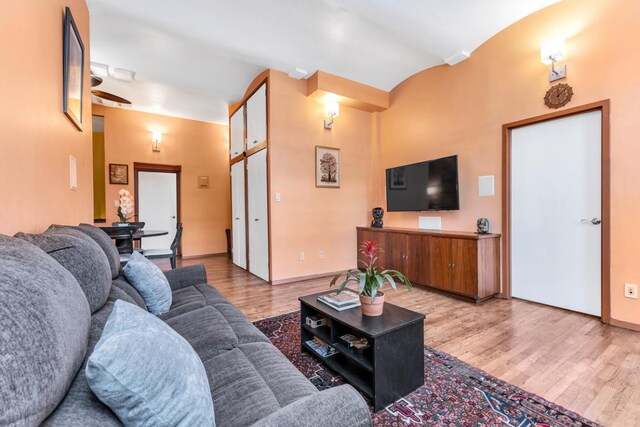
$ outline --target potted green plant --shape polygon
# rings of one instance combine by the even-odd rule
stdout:
[[[340,277],[344,275],[344,281],[339,285],[338,294],[344,291],[347,285],[352,282],[357,283],[360,296],[362,314],[368,316],[379,316],[383,314],[384,297],[384,293],[379,290],[387,283],[396,291],[396,280],[406,285],[409,290],[411,290],[411,283],[408,278],[398,271],[385,269],[379,271],[375,263],[378,259],[377,254],[382,250],[377,246],[375,241],[363,241],[360,250],[365,259],[361,260],[364,270],[354,269],[336,275],[331,281],[330,286],[334,286]]]

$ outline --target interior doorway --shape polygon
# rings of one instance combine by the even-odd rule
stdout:
[[[610,317],[609,248],[609,102],[604,101],[510,124],[504,126],[504,228],[503,255],[505,268],[503,280],[503,294],[601,317],[607,323]]]
[[[142,249],[165,249],[169,248],[176,234],[177,225],[180,221],[180,180],[181,166],[134,163],[135,202],[137,221],[145,222],[145,230],[165,230],[169,232],[167,235],[144,239],[140,240]]]

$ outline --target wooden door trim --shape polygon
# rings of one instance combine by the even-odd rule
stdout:
[[[567,117],[592,111],[601,111],[601,117],[601,241],[601,320],[605,323],[611,323],[611,309],[610,300],[611,296],[610,267],[611,263],[610,222],[610,99],[596,102],[560,111],[550,113],[509,123],[502,125],[502,213],[503,235],[502,254],[503,262],[502,283],[503,283],[501,296],[508,299],[512,298],[511,275],[511,145],[511,134],[513,129],[543,122]]]
[[[170,165],[134,162],[134,200],[135,218],[139,219],[138,215],[139,209],[139,198],[138,196],[139,192],[138,173],[143,172],[176,173],[176,192],[177,214],[177,223],[181,223],[181,165]],[[178,248],[178,252],[181,256],[181,250],[182,244],[181,242]]]

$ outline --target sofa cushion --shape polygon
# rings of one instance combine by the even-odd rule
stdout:
[[[216,424],[226,426],[248,426],[296,400],[317,392],[316,388],[271,344],[263,343],[242,344],[239,347],[221,354],[204,363],[207,373],[216,411]]]
[[[17,233],[15,237],[25,240],[41,248],[66,269],[75,277],[85,294],[92,313],[101,307],[106,302],[111,286],[110,269],[106,257],[100,248],[92,240],[84,240],[68,234],[54,233],[35,234]]]
[[[123,270],[128,282],[131,284],[142,297],[148,311],[156,315],[162,314],[166,312],[170,309],[172,300],[172,293],[167,278],[157,266],[138,252],[133,252],[129,260]]]
[[[207,360],[215,356],[221,352],[232,349],[238,345],[238,341],[234,332],[224,317],[213,307],[208,306],[195,310],[167,319],[166,323],[188,341],[203,361]]]
[[[119,276],[121,271],[120,258],[118,251],[112,239],[102,230],[98,227],[88,224],[80,224],[78,227],[79,230],[85,233],[95,241],[101,248],[104,252],[108,260],[111,269],[112,279],[114,279]]]
[[[215,426],[213,407],[207,376],[202,363],[197,355],[187,342],[163,322],[135,305],[120,300],[115,302],[113,309],[104,327],[101,338],[87,362],[86,375],[89,385],[96,395],[116,413],[123,424],[140,426],[179,425]]]
[[[0,425],[38,425],[51,413],[64,397],[84,358],[87,347],[90,323],[90,309],[84,294],[75,278],[63,267],[39,248],[23,240],[0,235],[0,338],[0,421]]]
[[[135,289],[126,279],[122,274],[112,281],[112,287],[116,287],[120,289],[129,295],[135,302],[138,306],[146,310],[146,306],[142,297]]]

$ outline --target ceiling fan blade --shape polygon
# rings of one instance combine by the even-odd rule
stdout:
[[[97,97],[101,98],[121,104],[127,104],[128,106],[132,102],[126,99],[110,93],[98,90],[92,90],[92,94]]]
[[[103,82],[103,80],[102,78],[98,76],[92,75],[91,78],[91,87],[95,87],[99,85]]]

